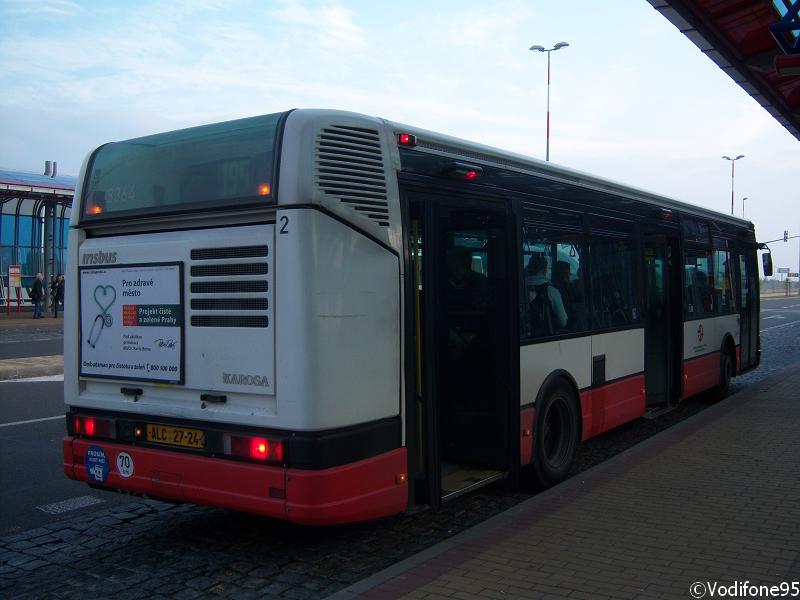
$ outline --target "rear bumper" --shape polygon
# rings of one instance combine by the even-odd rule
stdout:
[[[62,439],[64,473],[70,478],[108,489],[143,494],[156,498],[189,502],[265,515],[297,523],[319,525],[336,524],[377,518],[404,512],[408,503],[407,481],[398,479],[397,475],[407,472],[406,449],[401,448],[353,463],[321,470],[290,469],[195,455],[177,452],[68,436]],[[130,458],[130,470],[118,466],[118,456],[125,452]]]

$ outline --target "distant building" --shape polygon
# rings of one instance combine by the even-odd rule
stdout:
[[[0,274],[0,305],[4,306],[8,295],[15,301],[16,295],[8,291],[8,265],[13,264],[21,265],[23,288],[30,288],[37,273],[44,272],[47,284],[59,272],[65,272],[67,233],[71,207],[77,179],[71,176],[53,174],[56,165],[49,164],[45,174],[0,169]],[[23,290],[22,299],[27,300],[27,293]]]

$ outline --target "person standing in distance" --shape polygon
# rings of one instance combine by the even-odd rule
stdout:
[[[64,283],[65,285],[64,276],[60,273],[58,273],[55,280],[51,285],[51,294],[52,294],[54,318],[58,318],[58,310],[60,304],[63,312],[64,292]]]
[[[34,306],[34,313],[33,318],[35,319],[42,318],[41,311],[41,303],[44,298],[43,275],[42,273],[37,273],[35,281],[31,291],[30,296]]]

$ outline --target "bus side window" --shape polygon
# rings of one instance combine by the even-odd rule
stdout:
[[[628,238],[595,238],[590,242],[592,285],[592,324],[595,329],[604,329],[625,326],[639,322],[640,316],[634,291],[633,241]]]
[[[710,252],[706,250],[687,250],[685,254],[685,278],[684,276],[686,318],[698,318],[713,315],[714,307],[711,291],[711,268]]]
[[[731,253],[726,250],[713,250],[713,257],[714,287],[714,303],[718,314],[725,314],[736,311],[736,303],[733,288],[731,266]]]

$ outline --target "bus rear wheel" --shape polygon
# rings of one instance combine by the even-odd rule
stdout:
[[[580,442],[580,418],[578,402],[570,386],[562,380],[552,383],[536,407],[536,424],[533,443],[533,459],[532,470],[537,484],[543,488],[551,487],[567,478]]]
[[[729,352],[724,352],[721,354],[720,365],[720,382],[715,391],[715,396],[717,400],[723,399],[729,395],[730,391],[730,384],[733,373],[733,360]]]

